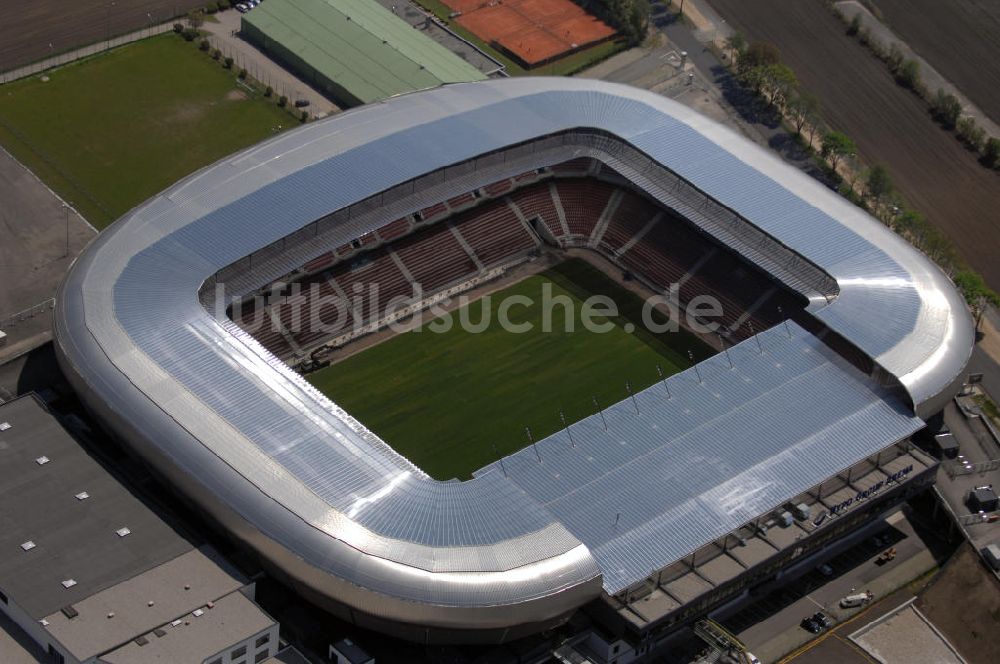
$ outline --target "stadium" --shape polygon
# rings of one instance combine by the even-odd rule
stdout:
[[[335,614],[364,627],[427,642],[504,642],[560,623],[585,604],[629,635],[637,654],[650,634],[668,632],[789,568],[934,480],[935,461],[911,447],[908,439],[956,393],[971,352],[974,332],[965,304],[947,277],[930,261],[860,209],[730,130],[658,95],[600,81],[534,78],[457,84],[392,98],[283,134],[204,169],[133,210],[100,236],[76,262],[59,292],[54,331],[60,364],[93,414],[182,494],[267,563],[275,574]],[[655,293],[679,283],[681,302],[706,292],[724,304],[719,347],[691,367],[680,360],[673,375],[653,378],[536,441],[507,442],[505,455],[473,469],[469,480],[433,477],[296,371],[446,297],[481,287],[536,262],[570,254],[589,256]],[[422,295],[402,310],[383,306],[387,295],[408,294],[417,282]],[[323,308],[330,295],[356,297],[346,318]],[[328,323],[321,332],[291,324],[296,314]],[[244,314],[260,309],[273,324],[253,330]],[[607,359],[607,378],[620,384],[613,357]],[[437,400],[445,411],[459,403],[446,394]]]

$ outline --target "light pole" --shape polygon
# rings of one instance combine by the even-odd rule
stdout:
[[[110,25],[111,9],[115,6],[115,2],[113,1],[108,4],[107,8],[106,27],[106,48],[110,50],[110,42],[111,36]]]
[[[70,249],[69,226],[69,213],[70,205],[66,203],[63,203],[64,218],[65,226],[65,252],[64,257],[67,258],[69,257]]]

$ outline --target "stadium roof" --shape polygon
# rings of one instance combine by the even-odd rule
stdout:
[[[0,405],[0,421],[12,425],[0,434],[0,549],[0,588],[33,619],[39,619],[193,550],[191,545],[129,491],[67,433],[55,417],[29,396]],[[126,526],[131,533],[121,538],[115,532]],[[63,587],[62,582],[71,579],[77,582],[70,588]],[[34,547],[23,551],[22,544],[31,541]],[[43,465],[37,462],[41,457],[49,459]]]
[[[827,479],[849,460],[859,460],[877,453],[889,441],[902,440],[923,424],[817,338],[791,322],[759,334],[760,346],[752,339],[667,380],[667,387],[655,385],[637,395],[634,403],[626,400],[570,426],[573,441],[565,430],[536,443],[536,449],[524,449],[476,473],[502,473],[545,508],[589,548],[603,571],[605,591],[616,593]]]
[[[325,77],[338,84],[364,104],[411,91],[436,87],[444,83],[475,81],[486,78],[479,70],[402,20],[373,0],[270,0],[241,17],[243,21],[300,58]]]
[[[556,617],[606,588],[615,589],[651,564],[650,552],[627,539],[651,523],[657,539],[672,528],[682,544],[693,544],[730,521],[696,529],[694,516],[742,518],[749,510],[794,497],[808,479],[835,473],[913,430],[916,413],[933,413],[950,397],[972,351],[972,324],[962,299],[938,268],[870,216],[758,146],[669,99],[630,88],[591,80],[534,78],[448,86],[354,110],[273,139],[197,173],[141,206],[99,237],[76,262],[59,295],[55,326],[61,363],[85,401],[208,510],[282,568],[322,594],[381,618],[439,627],[498,628]],[[792,343],[777,345],[781,329],[760,336],[775,343],[776,362],[702,397],[718,415],[691,409],[705,420],[667,439],[636,428],[633,445],[654,445],[664,468],[646,477],[664,500],[683,500],[699,509],[664,504],[661,517],[637,504],[635,527],[620,539],[599,537],[578,527],[579,514],[534,496],[496,470],[459,484],[432,481],[229,321],[211,316],[199,298],[200,289],[234,264],[249,291],[329,250],[406,213],[490,182],[577,155],[597,157],[718,238],[779,274],[790,269],[785,252],[790,250],[835,281],[836,293],[812,299],[808,312],[852,342],[881,366],[880,382],[901,384],[906,405],[824,353],[807,332],[793,327]],[[672,450],[705,459],[704,476],[684,494],[672,493]],[[663,183],[661,165],[726,206],[725,214],[707,217],[705,199],[681,200]],[[724,498],[706,487],[720,485],[760,491],[760,501],[708,510],[703,505]],[[769,242],[741,245],[738,230],[752,227],[767,234]],[[670,428],[677,416],[666,403],[651,424]],[[374,196],[374,203],[362,211],[336,212]],[[606,517],[607,502],[595,502],[595,520]],[[409,182],[395,199],[381,193]],[[705,386],[719,366],[707,361]],[[783,428],[779,436],[763,427],[768,420]],[[751,340],[731,351],[742,359]],[[852,440],[824,438],[837,430]],[[620,473],[635,465],[623,458]],[[623,487],[602,485],[618,495]]]

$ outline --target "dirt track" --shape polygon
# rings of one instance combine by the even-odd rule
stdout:
[[[943,75],[996,122],[1000,122],[1000,59],[996,44],[1000,38],[1000,4],[994,0],[952,0],[946,3],[939,0],[875,0],[874,4],[880,10],[887,25],[915,51],[929,62]]]
[[[208,0],[112,0],[44,0],[0,0],[0,71],[5,71],[56,54],[118,35],[141,29],[155,23],[161,23],[192,8],[208,4]]]
[[[842,23],[816,0],[755,0],[710,0],[714,8],[752,40],[772,41],[780,50],[783,60],[793,68],[802,86],[820,97],[826,122],[852,137],[866,161],[887,163],[895,183],[912,206],[950,235],[964,258],[995,288],[1000,290],[1000,233],[997,228],[1000,197],[1000,176],[983,168],[961,144],[932,121],[921,99],[895,84],[884,65],[846,34]]]

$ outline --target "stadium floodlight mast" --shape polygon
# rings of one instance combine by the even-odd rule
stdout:
[[[592,401],[594,406],[597,410],[601,417],[605,431],[608,431],[608,427],[606,419],[602,410],[598,403],[596,396],[592,396]]]
[[[759,336],[755,333],[754,328],[752,323],[748,321],[748,325],[750,330],[751,335],[755,340],[757,344],[760,356],[764,354],[761,342]]]
[[[626,379],[625,383],[625,387],[628,394],[631,399],[637,415],[640,414],[636,399],[634,394],[632,388],[630,381]]]
[[[575,442],[572,436],[572,431],[571,433],[570,427],[567,423],[564,412],[560,408],[559,413],[560,419],[566,432],[567,432],[571,445],[571,446],[575,448]]]
[[[504,474],[505,478],[509,477],[506,470],[503,458],[499,453],[494,443],[491,443],[492,448],[499,461],[501,468]]]
[[[789,338],[791,339],[793,336],[788,323],[788,319],[784,315],[782,307],[779,305],[777,308],[780,317],[783,318],[784,327]]]
[[[667,396],[668,400],[672,399],[672,397],[667,381],[666,377],[660,365],[656,363],[656,369],[659,376],[665,389]]]
[[[530,427],[526,426],[525,430],[529,443],[532,447],[535,452],[537,458],[539,463],[542,463],[542,459],[536,444],[535,445]]]
[[[699,384],[703,384],[703,380],[698,365],[695,361],[693,353],[691,350],[688,350],[688,356],[694,368],[697,375]]]
[[[717,333],[721,346],[726,356],[730,366],[731,370],[735,368],[730,355],[729,348],[726,344],[724,338],[721,333]]]

